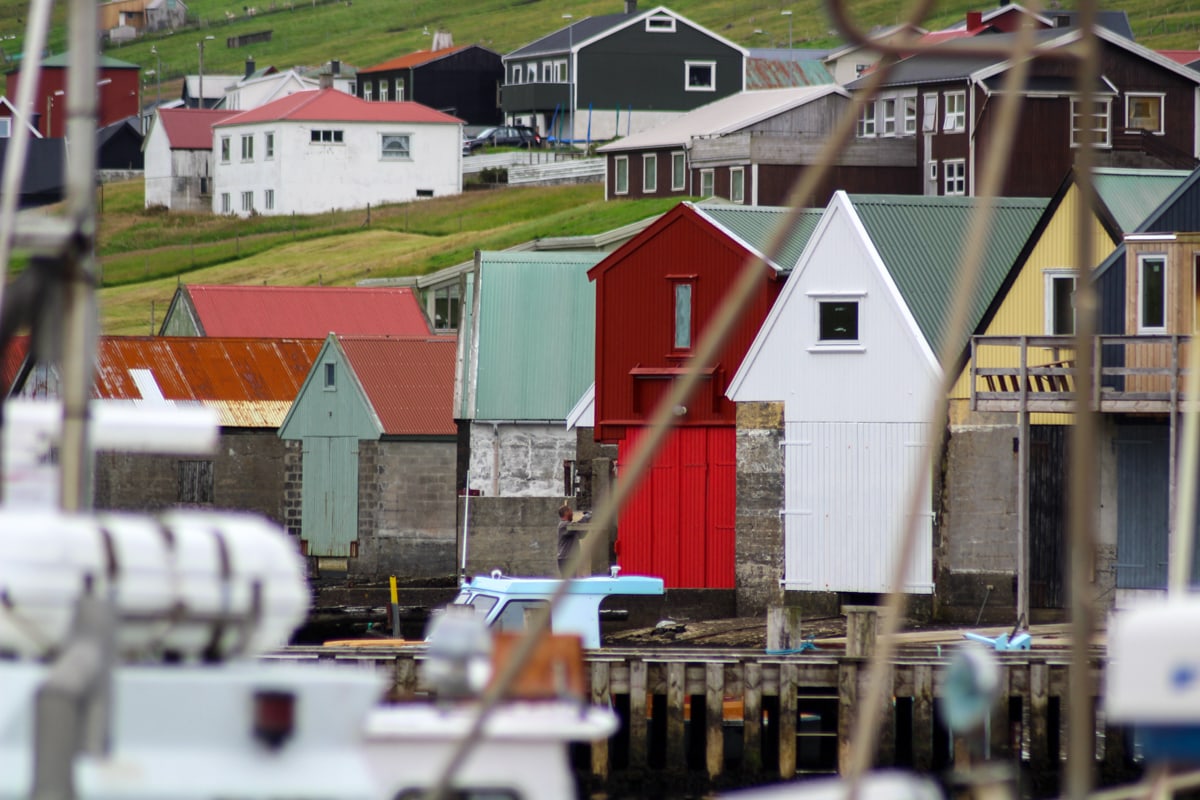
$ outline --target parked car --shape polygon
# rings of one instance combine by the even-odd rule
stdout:
[[[477,136],[463,141],[463,155],[468,155],[476,150],[485,146],[502,146],[541,147],[543,141],[541,136],[531,127],[510,125],[492,127],[485,129]]]

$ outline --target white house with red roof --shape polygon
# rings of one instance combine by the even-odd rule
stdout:
[[[372,103],[332,88],[296,93],[214,124],[213,158],[216,183],[212,207],[215,213],[250,215],[310,214],[461,193],[462,185],[461,158],[462,120],[414,102]]]
[[[180,108],[170,109],[158,108],[143,142],[145,195],[145,208],[160,206],[175,211],[203,212],[212,209],[213,161],[213,124],[233,115],[237,112]]]

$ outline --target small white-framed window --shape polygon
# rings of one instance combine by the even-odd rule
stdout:
[[[373,100],[373,81],[363,81],[363,99],[369,102]]]
[[[938,105],[938,95],[934,93],[924,95],[924,105],[922,125],[922,131],[926,133],[931,133],[936,131],[937,127]]]
[[[684,152],[675,152],[671,154],[671,191],[683,191],[686,187],[686,161]]]
[[[949,196],[961,196],[966,194],[965,165],[965,160],[961,159],[944,161],[942,166],[943,178],[943,194]]]
[[[628,156],[615,156],[613,160],[614,174],[613,190],[615,195],[623,195],[628,194],[629,187]]]
[[[567,60],[561,60],[554,63],[554,81],[560,83],[564,83],[568,82],[568,77]]]
[[[700,192],[702,198],[708,198],[714,196],[715,192],[714,169],[702,169],[700,172]]]
[[[537,66],[536,62],[526,64],[526,71],[525,82],[529,83],[533,83],[537,82]]]
[[[1049,269],[1044,272],[1045,318],[1045,335],[1075,335],[1075,309],[1074,305],[1075,279],[1074,270],[1065,269]]]
[[[895,98],[885,98],[880,101],[881,113],[881,135],[887,137],[894,137],[897,131],[896,104],[897,102]]]
[[[241,135],[241,160],[244,162],[253,161],[253,149],[254,139],[253,135]]]
[[[743,204],[745,195],[744,178],[744,167],[730,167],[730,202],[738,204]]]
[[[936,182],[938,178],[938,161],[931,161],[929,164],[929,171],[928,180],[931,182]]]
[[[221,212],[225,214],[231,213],[231,197],[230,193],[221,193]]]
[[[962,91],[956,92],[947,92],[943,95],[945,107],[942,130],[946,132],[962,132],[966,130],[966,94]]]
[[[266,189],[264,192],[264,209],[269,210],[273,210],[275,207],[275,193],[273,189]]]
[[[675,17],[664,14],[657,14],[646,18],[645,23],[645,31],[651,33],[670,33],[675,31]]]
[[[381,160],[409,160],[411,156],[411,135],[406,133],[385,133],[380,136],[381,144]]]
[[[379,102],[389,102],[389,82],[386,80],[381,80],[379,87]]]
[[[1138,255],[1139,304],[1138,333],[1164,333],[1166,329],[1166,319],[1167,261],[1165,255],[1157,254]]]
[[[1160,93],[1135,93],[1131,92],[1126,94],[1126,120],[1125,125],[1127,130],[1143,130],[1158,134],[1164,134],[1164,118],[1163,111],[1165,95]]]
[[[868,102],[862,108],[858,117],[856,133],[858,137],[863,138],[874,137],[877,131],[876,120],[876,104],[873,102]]]
[[[405,98],[405,82],[403,78],[396,78],[394,85],[395,90],[394,95],[395,102],[403,102]]]
[[[901,98],[903,117],[903,122],[902,131],[904,135],[915,135],[917,131],[917,112],[918,104],[916,95],[909,95]]]
[[[652,194],[657,192],[657,154],[645,154],[643,157],[643,175],[642,190],[644,194]]]
[[[857,294],[852,296],[838,295],[814,295],[816,324],[816,344],[818,349],[828,349],[835,350],[843,348],[861,349],[861,329],[860,308],[863,295]]]
[[[717,65],[715,61],[690,61],[685,61],[685,91],[716,91],[716,73]]]
[[[11,122],[10,118],[5,117],[0,119],[0,138],[10,138],[12,130]]]
[[[672,277],[668,276],[673,288],[672,296],[673,302],[673,333],[672,350],[677,351],[686,351],[692,349],[693,339],[694,307],[694,293],[695,277]]]
[[[1079,147],[1084,143],[1087,130],[1092,132],[1094,145],[1099,148],[1107,148],[1111,146],[1111,98],[1095,100],[1092,114],[1088,115],[1083,112],[1077,99],[1071,98],[1071,147]]]
[[[271,160],[274,158],[275,150],[275,136],[273,132],[266,132],[264,135],[264,156],[265,160]]]
[[[253,191],[243,191],[241,194],[241,209],[245,212],[251,212],[254,210],[253,195]]]
[[[513,64],[511,67],[510,84],[515,85],[522,83],[523,69],[521,64]]]
[[[231,137],[226,136],[221,138],[220,143],[220,158],[222,163],[229,163],[231,160]]]

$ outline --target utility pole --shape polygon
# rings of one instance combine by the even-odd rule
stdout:
[[[206,40],[213,40],[215,36],[209,35],[200,40],[197,44],[199,52],[198,96],[197,108],[204,108],[204,93],[203,89],[204,75],[204,49]]]

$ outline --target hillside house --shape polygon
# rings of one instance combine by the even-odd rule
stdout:
[[[294,69],[279,72],[273,68],[263,74],[253,69],[253,61],[247,61],[247,75],[225,89],[223,98],[218,107],[226,110],[239,111],[254,109],[273,101],[301,91],[310,91],[320,88],[317,80],[303,77]]]
[[[101,55],[98,59],[97,98],[98,108],[97,127],[103,127],[139,113],[141,102],[140,69],[138,65]],[[65,136],[67,116],[67,72],[70,62],[69,52],[42,59],[37,85],[34,89],[32,106],[35,117],[34,125],[42,136],[49,138],[61,138]],[[16,95],[21,69],[20,63],[5,73],[14,106],[20,107],[24,101]],[[0,116],[11,116],[8,106],[0,109]]]
[[[100,30],[106,32],[113,41],[128,40],[148,32],[174,30],[185,24],[188,10],[183,0],[112,0],[98,4]]]
[[[202,76],[198,75],[186,75],[182,85],[180,98],[184,106],[188,108],[209,109],[217,108],[221,105],[228,90],[242,80],[242,75],[232,75],[210,74],[206,73]]]
[[[213,161],[217,188],[213,196],[213,213],[240,215],[310,214],[454,194],[462,191],[461,152],[462,120],[415,103],[370,103],[332,88],[294,94],[214,124]]]
[[[365,100],[379,102],[413,101],[461,118],[469,125],[495,125],[503,120],[497,100],[504,73],[504,67],[500,55],[479,45],[461,45],[414,52],[359,70],[357,74],[356,94]]]
[[[175,211],[202,212],[211,210],[214,174],[212,125],[231,116],[236,112],[182,108],[169,109],[159,107],[143,142],[145,208],[162,207]]]

